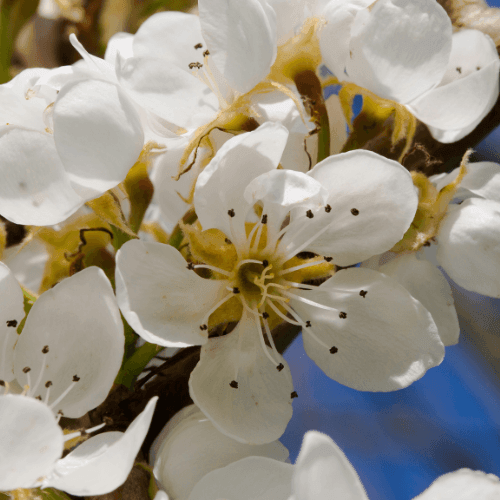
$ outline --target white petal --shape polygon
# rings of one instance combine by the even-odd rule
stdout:
[[[113,491],[124,483],[131,470],[138,452],[148,431],[158,397],[154,396],[148,403],[142,413],[137,416],[124,433],[118,432],[106,432],[90,438],[65,457],[57,462],[54,475],[45,482],[43,486],[51,486],[77,496],[100,495]]]
[[[287,129],[278,123],[266,122],[254,131],[236,136],[228,141],[222,146],[209,164],[198,177],[194,195],[194,206],[203,229],[218,228],[227,235],[235,242],[231,235],[228,210],[233,209],[236,215],[233,219],[233,223],[236,228],[241,227],[246,217],[249,206],[244,201],[244,192],[248,184],[256,177],[277,167],[286,144],[288,133]]]
[[[460,329],[456,312],[451,288],[443,274],[430,262],[422,257],[418,259],[416,254],[409,254],[400,256],[390,262],[378,268],[377,270],[395,279],[430,312],[438,328],[438,332],[442,342],[446,346],[456,344],[459,338]]]
[[[97,196],[121,182],[136,161],[143,147],[144,137],[139,115],[126,95],[117,85],[99,80],[86,80],[66,85],[60,92],[54,106],[54,138],[57,150],[64,166],[76,190],[88,199]]]
[[[255,444],[268,443],[277,439],[282,435],[292,414],[291,394],[293,390],[290,371],[282,356],[267,348],[276,362],[274,363],[265,355],[258,336],[261,327],[251,315],[244,310],[243,316],[235,329],[227,335],[210,339],[202,348],[200,360],[191,374],[189,381],[190,395],[194,402],[222,433],[242,443]],[[230,386],[231,381],[236,381],[239,387],[235,388]],[[280,371],[276,369],[280,363],[285,367]]]
[[[336,445],[330,437],[316,431],[309,431],[305,434],[299,455],[296,461],[293,479],[293,491],[295,500],[313,500],[335,498],[346,500],[368,500],[365,490],[355,470],[340,448]]]
[[[142,107],[179,126],[189,129],[194,129],[213,120],[219,108],[219,102],[214,93],[201,81],[193,75],[173,64],[156,58],[134,57],[122,61],[117,67],[117,73],[120,84],[125,88],[130,96]]]
[[[415,2],[404,0],[380,0],[371,6],[358,12],[351,29],[350,55],[347,59],[346,70],[350,80],[372,91],[381,97],[403,103],[410,101],[439,83],[445,71],[451,49],[452,28],[450,19],[443,8],[434,0],[422,0]]]
[[[8,219],[18,224],[38,225],[39,226],[56,224],[66,219],[83,204],[83,200],[73,189],[54,145],[54,141],[51,135],[21,128],[13,127],[4,127],[0,132],[0,147],[2,151],[0,162],[0,175],[2,179],[0,186],[0,213]]]
[[[498,74],[500,66],[500,62],[495,45],[489,36],[475,30],[463,30],[453,35],[453,48],[445,75],[437,88],[428,91],[408,104],[408,109],[420,120],[431,127],[444,130],[465,129],[485,116],[492,108],[498,96],[499,88]]]
[[[263,445],[249,445],[240,443],[226,436],[216,429],[212,423],[195,405],[191,405],[180,412],[170,421],[159,436],[161,446],[157,453],[154,468],[155,475],[169,495],[179,500],[187,500],[193,488],[202,477],[213,470],[221,468],[248,456],[263,456],[284,462],[288,456],[288,450],[278,441]]]
[[[223,468],[217,469],[206,475],[195,487],[188,500],[219,500],[223,499],[240,500],[288,500],[291,493],[291,483],[294,466],[290,464],[285,464],[265,457],[248,457]]]
[[[23,293],[18,283],[13,274],[7,266],[0,262],[0,302],[1,306],[0,311],[0,380],[10,382],[14,377],[13,370],[14,346],[19,337],[17,333],[17,327],[25,315],[23,305]]]
[[[473,194],[480,197],[500,202],[500,166],[498,163],[488,162],[480,162],[476,163],[472,163],[467,166],[467,173],[466,175],[460,184],[460,189],[464,189]],[[454,180],[450,178],[449,182]],[[454,174],[455,171],[450,174]]]
[[[203,53],[206,49],[201,30],[199,16],[182,12],[159,12],[146,19],[133,38],[133,50],[134,56],[148,58],[161,59],[165,62],[175,64],[185,71],[189,71],[188,65],[193,62],[203,63]],[[195,48],[200,42],[204,46],[200,48]]]
[[[328,225],[328,229],[308,244],[304,250],[334,257],[334,263],[343,266],[351,265],[388,250],[401,239],[413,220],[418,202],[418,198],[409,173],[400,164],[368,151],[358,150],[331,156],[318,164],[308,174],[321,183],[330,191],[327,203],[332,207],[330,212],[321,211],[312,219],[308,219],[303,223],[309,225],[300,235],[300,239],[295,238],[292,233],[285,235],[282,242],[283,247],[289,244],[296,248],[310,240]]]
[[[474,500],[478,499],[485,500],[494,500],[499,498],[500,492],[500,483],[498,477],[492,474],[487,474],[481,471],[474,471],[467,469],[462,469],[442,475],[432,483],[428,489],[427,489],[413,500]]]
[[[0,490],[5,491],[21,488],[30,488],[42,477],[50,472],[63,452],[63,434],[56,422],[52,413],[46,405],[32,398],[10,394],[0,396],[0,445]]]
[[[475,198],[470,198],[449,212],[440,227],[438,238],[438,246],[437,257],[440,264],[451,278],[458,284],[467,290],[493,297],[500,297],[500,234],[500,203],[494,201]]]
[[[236,3],[230,0],[202,0],[198,2],[202,32],[215,64],[231,86],[240,93],[246,93],[266,77],[275,59],[277,50],[276,39],[276,25],[270,17],[263,4],[257,0],[248,0]]]
[[[116,280],[116,290],[117,300],[121,310],[128,322],[140,336],[149,342],[171,347],[184,347],[190,345],[200,345],[206,342],[206,332],[199,327],[207,323],[209,310],[228,293],[225,289],[226,281],[205,279],[198,276],[194,271],[187,269],[187,264],[183,256],[174,248],[168,245],[159,243],[144,243],[138,240],[133,240],[123,245],[117,255]]]
[[[113,35],[108,41],[104,57],[104,60],[109,63],[114,67],[116,63],[116,59],[118,52],[122,58],[128,58],[134,55],[133,45],[134,39],[134,35],[128,33],[122,32],[118,32]]]
[[[267,0],[267,3],[272,7],[276,14],[278,46],[284,43],[296,33],[296,29],[300,28],[305,18],[305,9],[307,0]]]
[[[321,50],[324,62],[328,67],[340,81],[346,80],[346,76],[344,72],[347,60],[349,56],[349,45],[351,37],[351,29],[358,11],[370,5],[373,0],[353,0],[349,1],[341,0],[332,0],[327,3],[326,7],[322,12],[322,16],[326,19],[327,23],[320,32],[319,37]]]
[[[369,269],[346,269],[338,272],[316,291],[300,291],[295,294],[336,309],[330,312],[292,299],[291,304],[303,321],[311,321],[310,329],[326,347],[317,342],[308,332],[309,328],[305,328],[303,334],[305,351],[329,377],[354,389],[372,391],[390,391],[404,388],[423,376],[428,369],[441,363],[444,356],[444,347],[437,332],[437,328],[429,312],[400,285],[390,277]],[[332,354],[329,347],[336,347],[339,351]],[[339,318],[340,312],[346,312],[347,318]],[[365,297],[359,294],[362,290],[368,292]]]
[[[63,281],[40,296],[33,306],[28,316],[25,326],[15,349],[15,374],[18,382],[27,384],[27,375],[23,373],[23,368],[30,367],[31,383],[35,384],[43,365],[45,365],[43,376],[38,387],[31,387],[34,396],[41,395],[44,400],[47,392],[45,384],[48,380],[52,382],[48,404],[52,404],[72,383],[73,376],[77,375],[80,379],[69,393],[53,408],[54,413],[61,409],[65,416],[72,418],[80,417],[103,402],[109,393],[122,361],[124,350],[123,326],[110,282],[102,270],[96,267],[90,267]],[[49,353],[41,353],[45,345],[49,347]]]

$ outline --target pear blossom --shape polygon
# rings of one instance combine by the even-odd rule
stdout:
[[[427,178],[421,174],[414,175],[421,192],[419,215],[412,226],[415,230],[410,230],[402,241],[389,252],[372,258],[361,264],[365,267],[377,270],[396,279],[431,312],[439,330],[440,337],[445,345],[452,345],[458,342],[460,329],[450,286],[439,268],[443,269],[450,278],[465,289],[489,296],[500,298],[500,272],[498,264],[500,260],[500,201],[499,194],[500,165],[490,162],[471,163],[465,166],[465,161],[462,166],[449,173]]]
[[[198,178],[194,195],[194,205],[202,231],[185,225],[192,261],[187,262],[182,254],[173,247],[157,243],[127,242],[117,254],[116,289],[118,305],[130,325],[146,341],[166,346],[202,345],[201,357],[189,380],[190,394],[195,403],[222,433],[244,443],[259,444],[273,441],[281,435],[292,413],[291,400],[296,397],[288,366],[275,347],[271,329],[282,321],[303,327],[305,350],[330,377],[359,390],[386,391],[406,387],[443,359],[443,346],[429,312],[402,287],[385,275],[365,269],[346,269],[333,274],[333,263],[348,267],[385,248],[391,248],[407,229],[414,216],[417,200],[409,173],[397,163],[363,150],[330,157],[306,173],[277,169],[289,132],[277,123],[266,123],[253,132],[239,135],[226,142]],[[233,331],[221,336],[208,336],[213,326],[238,322]],[[303,282],[316,277],[325,282],[318,287]],[[209,279],[199,276],[208,272]]]
[[[322,55],[325,63],[341,82],[351,82],[372,92],[384,99],[388,99],[404,105],[414,116],[427,125],[433,137],[440,142],[448,143],[457,141],[472,131],[492,108],[498,96],[499,88],[498,76],[500,62],[495,45],[489,36],[477,30],[461,30],[452,34],[452,23],[444,9],[434,0],[379,0],[374,3],[370,0],[332,0],[324,7],[323,16],[328,21],[320,36]]]
[[[288,450],[278,441],[262,445],[250,445],[240,443],[226,436],[216,429],[207,417],[194,405],[190,405],[179,412],[170,420],[158,436],[153,444],[150,454],[150,462],[154,467],[154,476],[172,499],[181,500],[187,500],[192,489],[202,477],[213,470],[226,466],[233,462],[248,456],[261,456],[284,462],[288,459]]]
[[[17,224],[48,225],[63,221],[89,200],[98,196],[122,181],[142,150],[144,136],[138,112],[119,86],[95,75],[79,66],[52,69],[26,69],[8,83],[0,86],[1,115],[0,140],[0,176],[2,180],[0,191],[0,214]]]
[[[188,500],[214,500],[225,498],[240,500],[332,500],[340,499],[357,500],[369,500],[357,473],[343,452],[330,437],[316,431],[308,431],[304,437],[301,449],[295,465],[286,464],[264,457],[247,457],[222,468],[214,470],[206,475],[197,483]],[[485,500],[495,500],[500,494],[500,480],[495,475],[467,469],[460,470],[442,475],[433,482],[428,489],[413,500],[474,500],[478,498]]]
[[[102,433],[87,440],[63,458],[64,443],[81,435],[81,431],[64,435],[51,410],[45,403],[24,395],[4,394],[0,396],[0,444],[3,451],[0,457],[0,490],[7,491],[19,488],[47,487],[51,486],[75,495],[96,495],[111,492],[125,482],[148,430],[156,403],[157,397],[151,399],[142,413],[137,416],[124,433],[115,431]],[[104,423],[86,431],[90,433],[102,429]]]

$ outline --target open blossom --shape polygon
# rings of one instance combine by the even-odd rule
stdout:
[[[123,180],[131,166],[135,163],[143,146],[144,136],[138,112],[117,85],[96,76],[81,66],[52,69],[26,69],[8,83],[0,86],[0,150],[2,154],[0,160],[0,214],[17,224],[48,225],[63,221],[87,201],[100,195]]]
[[[498,74],[500,63],[495,45],[490,37],[477,30],[462,30],[452,34],[451,20],[441,6],[434,0],[377,0],[351,0],[347,1],[331,0],[325,7],[323,15],[328,22],[322,31],[320,40],[324,62],[340,81],[351,82],[371,91],[380,97],[400,103],[427,126],[435,139],[447,143],[457,141],[472,131],[492,108],[498,96]]]
[[[464,161],[463,165],[449,174],[442,174],[429,179],[422,174],[414,174],[414,180],[420,191],[419,208],[412,226],[403,239],[391,251],[363,262],[363,267],[375,269],[396,279],[431,312],[438,327],[440,336],[446,346],[454,344],[458,341],[460,331],[450,286],[437,265],[441,267],[452,280],[465,289],[492,297],[500,297],[500,270],[498,264],[500,260],[500,202],[499,193],[500,165],[489,162],[471,163],[466,166]]]
[[[2,326],[0,332],[0,373],[2,390],[0,396],[0,491],[41,486],[52,486],[76,495],[90,495],[106,493],[115,489],[125,481],[149,427],[156,400],[151,400],[145,410],[129,427],[125,433],[117,432],[104,433],[89,439],[61,460],[65,442],[80,436],[81,432],[64,434],[58,423],[62,415],[72,418],[81,417],[104,401],[110,390],[120,367],[124,351],[123,326],[111,286],[103,271],[95,267],[88,268],[67,279],[41,295],[32,307],[21,334],[17,334],[16,328],[24,316],[22,291],[6,265],[0,263],[0,300],[2,304]],[[86,431],[90,433],[103,428],[102,424]],[[25,387],[20,395],[11,392],[20,391],[20,387]]]
[[[230,498],[236,500],[323,500],[347,499],[352,500],[369,500],[357,473],[345,455],[330,437],[316,431],[310,431],[305,434],[300,453],[294,466],[264,457],[247,457],[222,468],[213,471],[204,476],[195,486],[188,500],[217,500],[223,498]],[[500,482],[497,476],[479,471],[461,469],[441,476],[432,483],[428,489],[413,500],[495,500],[500,494]]]
[[[333,264],[351,266],[384,248],[391,248],[403,235],[414,216],[417,201],[410,175],[401,165],[364,150],[326,158],[307,174],[277,168],[288,134],[280,124],[266,123],[255,131],[229,139],[198,178],[193,201],[202,231],[185,226],[192,262],[188,262],[173,246],[135,241],[127,242],[118,253],[116,279],[118,304],[129,323],[145,340],[167,346],[202,345],[201,358],[189,380],[191,398],[223,433],[240,441],[256,444],[272,441],[281,435],[292,413],[291,401],[295,396],[288,366],[275,347],[271,328],[283,321],[303,327],[305,350],[330,377],[358,390],[391,391],[410,384],[443,359],[443,346],[429,312],[400,286],[383,274],[364,269],[346,269],[333,274]],[[230,334],[208,337],[213,326],[238,322]],[[303,282],[318,278],[325,282],[318,287]]]

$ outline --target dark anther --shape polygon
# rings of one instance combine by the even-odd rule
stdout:
[[[193,47],[196,49],[201,49],[203,47],[202,43],[198,43]]]
[[[40,395],[35,398],[36,399],[40,401],[42,400],[42,399],[41,395]]]
[[[296,391],[293,391],[291,394],[291,398],[293,399],[298,397],[298,395]]]
[[[306,213],[306,216],[311,219],[315,216],[314,215],[312,211],[310,210],[309,209]]]
[[[351,211],[352,215],[356,216],[359,215],[359,210],[355,208],[352,208]]]
[[[231,381],[229,385],[233,388],[236,389],[238,388],[238,382],[234,380],[232,381]]]
[[[209,55],[210,55],[210,54],[209,50],[207,50],[203,52],[203,56],[206,57]]]
[[[196,269],[195,268],[194,264],[191,262],[189,262],[187,266],[187,269],[192,270]]]
[[[262,264],[265,268],[269,266],[269,263],[267,259],[266,259],[262,261]]]
[[[17,324],[17,320],[13,319],[15,320],[8,320],[6,323],[8,327],[16,327],[18,323]]]
[[[279,372],[280,372],[284,369],[284,365],[281,363],[276,367]]]
[[[457,67],[456,70],[460,75],[462,72],[462,68],[461,67]]]
[[[363,297],[364,298],[365,298],[368,292],[369,291],[361,290],[359,293],[359,295]]]
[[[326,257],[325,255],[324,260],[327,262],[331,262],[333,259],[333,257]]]
[[[207,325],[205,324],[201,325],[200,326],[200,330],[201,330],[203,331],[208,329]]]
[[[481,68],[480,66],[477,66],[476,69],[477,70],[479,71]]]
[[[432,246],[431,245],[431,242],[430,241],[426,241],[423,245],[423,246],[428,247]]]
[[[48,381],[45,383],[45,387],[48,388],[54,384],[50,381]]]
[[[261,222],[263,224],[267,224],[268,219],[268,215],[266,214],[265,213],[262,217]]]
[[[225,243],[227,244],[231,244],[231,240],[230,240],[227,238],[225,238]]]
[[[338,348],[334,346],[330,348],[329,352],[332,354],[334,354],[338,352]]]
[[[348,316],[347,315],[345,311],[344,313],[343,311],[339,313],[339,318],[344,319]]]
[[[235,216],[235,212],[234,209],[230,209],[229,211],[228,209],[228,214],[230,217],[234,217]]]
[[[188,65],[189,69],[193,69],[195,68],[200,69],[203,65],[201,63],[197,62],[193,62]]]
[[[262,319],[267,319],[269,318],[269,314],[267,312],[263,312],[262,317],[264,318]]]
[[[76,375],[74,375],[72,381],[74,382],[78,382],[80,379],[81,378]]]
[[[41,352],[44,354],[47,354],[49,351],[49,346],[47,345],[45,345],[42,350]]]
[[[328,203],[325,207],[325,211],[326,213],[330,213],[332,208],[331,207]]]
[[[5,382],[2,380],[0,380],[0,385],[1,387],[5,387]]]
[[[25,374],[31,371],[31,368],[27,366],[28,367],[23,368],[23,373],[25,373]]]
[[[240,292],[239,288],[237,287],[233,287],[233,290],[232,290],[234,294],[239,294]]]
[[[306,327],[310,327],[312,326],[310,320],[307,320],[305,324]]]

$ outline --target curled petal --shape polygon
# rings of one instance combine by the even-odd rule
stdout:
[[[247,186],[254,178],[277,167],[286,144],[288,136],[288,130],[279,123],[267,122],[254,131],[239,135],[229,140],[222,146],[209,164],[198,177],[194,195],[194,204],[196,212],[204,230],[212,228],[220,229],[234,242],[235,238],[231,238],[231,232],[228,214],[229,210],[234,209],[233,225],[235,228],[242,227],[250,205],[244,202],[244,193]]]
[[[200,19],[203,36],[210,50],[210,54],[219,70],[227,80],[230,86],[242,94],[247,92],[266,77],[275,59],[277,50],[276,39],[276,20],[270,12],[266,3],[258,0],[248,0],[236,3],[230,0],[199,0]]]
[[[99,495],[111,492],[123,484],[128,477],[140,448],[148,431],[158,397],[154,396],[148,403],[143,411],[133,421],[125,432],[106,432],[90,438],[65,457],[57,462],[55,469],[55,473],[44,482],[44,486],[51,486],[74,495],[82,496]]]
[[[110,282],[102,270],[96,267],[90,267],[66,279],[41,295],[32,307],[15,349],[15,376],[22,385],[28,383],[28,375],[32,383],[30,393],[34,396],[40,395],[51,406],[54,402],[53,412],[62,411],[65,416],[72,418],[80,417],[103,402],[108,394],[120,367],[124,351],[123,326]],[[55,401],[73,384],[72,389],[59,401]],[[26,366],[32,369],[27,375],[23,370]],[[35,381],[43,375],[37,387]]]
[[[40,478],[51,472],[57,460],[61,457],[63,450],[63,432],[56,422],[52,412],[46,405],[34,399],[24,396],[7,394],[0,397],[0,446],[0,490],[4,491],[34,487]]]
[[[355,83],[372,91],[381,97],[403,103],[407,103],[439,83],[446,69],[451,49],[452,27],[450,19],[443,8],[434,0],[423,0],[416,2],[404,0],[380,0],[358,12],[351,28],[351,36],[346,67],[348,78]]]
[[[206,343],[206,329],[200,330],[201,326],[207,323],[210,310],[228,293],[225,289],[226,282],[201,278],[192,270],[187,269],[187,264],[183,256],[172,246],[158,243],[144,243],[137,240],[133,240],[123,245],[117,255],[116,280],[116,290],[117,300],[121,310],[128,322],[140,336],[149,342],[171,347],[184,347],[190,345],[200,345]]]
[[[131,101],[119,87],[112,83],[99,80],[84,80],[68,84],[61,90],[54,105],[53,119],[54,123],[54,139],[57,151],[76,191],[88,200],[114,187],[123,180],[138,158],[143,146],[144,136],[139,116]]]
[[[444,347],[439,337],[436,326],[429,312],[400,285],[390,277],[369,269],[349,269],[339,271],[316,290],[295,292],[298,295],[335,310],[328,310],[292,299],[290,303],[304,321],[310,321],[311,327],[303,330],[304,347],[307,353],[329,377],[351,388],[370,391],[390,391],[404,388],[423,376],[428,369],[441,363],[444,356]]]
[[[178,499],[187,499],[196,483],[207,473],[249,456],[263,456],[284,462],[288,456],[288,450],[278,441],[262,445],[250,445],[240,443],[226,436],[216,429],[212,423],[194,404],[182,410],[171,419],[158,438],[161,444],[156,454],[154,465],[155,476],[172,497]]]
[[[254,316],[244,311],[242,318],[233,332],[227,335],[210,339],[202,349],[200,360],[191,374],[189,381],[190,394],[194,402],[222,433],[242,443],[255,444],[268,443],[277,439],[281,436],[292,414],[291,394],[293,390],[290,371],[286,362],[281,356],[266,346],[270,355],[276,362],[271,361],[265,353],[259,339],[260,326]],[[276,369],[280,364],[284,367],[280,370]]]
[[[493,297],[500,297],[500,244],[500,203],[495,201],[476,198],[471,198],[450,210],[440,227],[439,234],[437,257],[439,263],[454,281],[467,290]]]
[[[308,431],[304,437],[300,452],[295,464],[295,469],[293,477],[293,489],[294,497],[298,500],[311,500],[324,498],[326,492],[333,498],[348,500],[368,500],[365,490],[355,470],[340,448],[336,445],[330,437],[316,431]]]
[[[213,471],[206,475],[197,483],[188,500],[217,500],[222,499],[255,500],[286,500],[291,498],[291,481],[294,470],[294,466],[290,464],[285,464],[278,461],[263,457],[248,457],[222,468]]]
[[[368,151],[358,150],[329,157],[315,166],[308,174],[321,183],[329,192],[327,202],[331,208],[329,212],[321,211],[312,219],[305,220],[306,227],[297,238],[293,232],[287,233],[281,243],[282,247],[297,248],[306,245],[305,250],[332,257],[334,263],[343,266],[351,265],[388,250],[401,239],[413,220],[416,211],[418,200],[410,175],[400,164]]]

